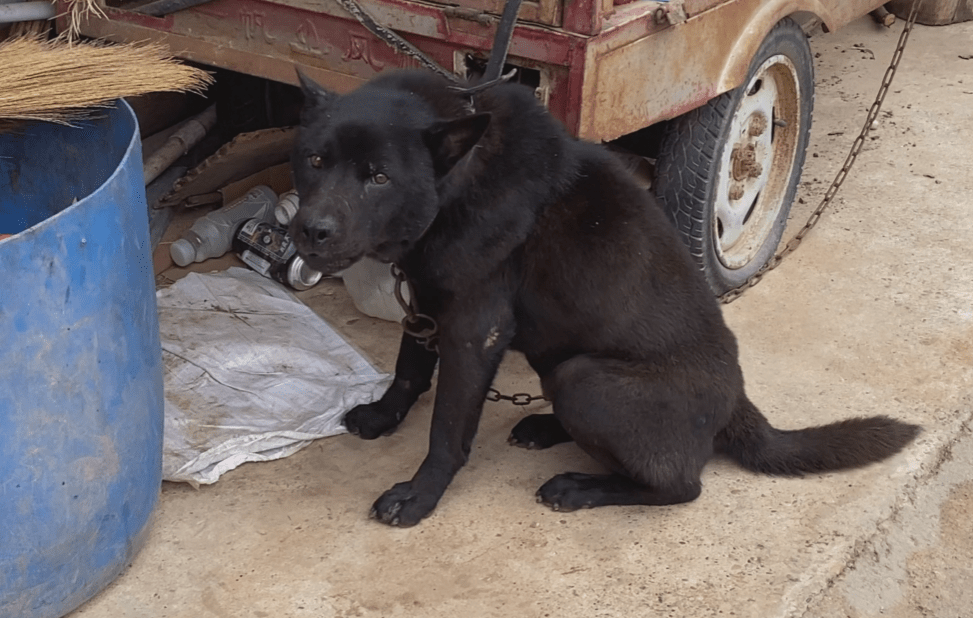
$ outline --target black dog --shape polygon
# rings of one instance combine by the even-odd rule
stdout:
[[[397,484],[377,500],[371,514],[389,525],[412,526],[429,514],[468,457],[486,395],[506,349],[520,350],[538,374],[555,413],[525,417],[512,431],[512,443],[540,449],[571,439],[611,472],[603,475],[559,474],[539,488],[538,499],[558,511],[615,504],[672,504],[694,500],[701,492],[700,472],[715,451],[727,454],[748,469],[769,474],[793,475],[861,466],[894,455],[916,436],[920,428],[884,417],[860,418],[793,432],[775,429],[746,397],[735,340],[703,278],[663,212],[603,148],[571,138],[522,86],[501,85],[470,98],[456,93],[442,78],[423,71],[385,73],[348,95],[336,96],[301,76],[306,100],[292,163],[302,205],[290,229],[301,254],[313,268],[334,273],[364,256],[398,264],[412,281],[419,310],[438,321],[438,353],[403,335],[393,383],[380,401],[352,409],[343,420],[349,431],[369,440],[394,430],[430,382],[440,360],[428,455],[411,481]]]

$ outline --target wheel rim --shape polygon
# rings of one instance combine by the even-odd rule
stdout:
[[[796,68],[789,58],[783,55],[775,55],[763,62],[743,89],[743,94],[731,120],[730,131],[721,154],[719,180],[714,207],[714,243],[718,259],[728,269],[740,269],[752,262],[770,234],[783,207],[794,165],[798,138],[802,129],[801,96]]]

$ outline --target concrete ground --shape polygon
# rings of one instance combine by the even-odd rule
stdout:
[[[973,602],[973,439],[970,428],[973,411],[973,181],[973,22],[941,28],[917,27],[874,134],[831,211],[798,252],[724,313],[739,339],[751,398],[779,428],[793,428],[858,415],[887,414],[924,425],[926,433],[902,455],[863,470],[798,479],[758,477],[721,460],[706,467],[702,497],[686,506],[594,509],[564,515],[535,504],[533,493],[549,476],[566,470],[595,471],[597,466],[571,443],[540,452],[509,448],[505,437],[523,411],[508,404],[488,403],[470,462],[454,481],[433,516],[413,529],[393,529],[366,519],[371,502],[393,483],[409,479],[425,454],[431,399],[427,394],[396,435],[369,443],[347,435],[319,441],[287,460],[242,466],[208,488],[165,484],[149,542],[119,580],[71,616],[87,618],[172,617],[526,617],[573,616],[780,617],[969,616]],[[816,36],[818,86],[815,125],[795,222],[802,222],[839,168],[884,72],[901,24],[888,32],[863,19],[832,35]],[[386,370],[392,371],[399,328],[357,314],[339,283],[325,282],[302,297]],[[506,360],[496,384],[503,392],[537,391],[536,382],[520,357]]]

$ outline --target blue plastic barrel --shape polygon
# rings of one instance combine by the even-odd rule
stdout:
[[[138,128],[131,107],[123,102],[75,128],[37,122],[0,134],[0,234],[16,234],[0,242],[0,618],[60,618],[112,582],[140,548],[160,490],[163,416],[162,363]]]

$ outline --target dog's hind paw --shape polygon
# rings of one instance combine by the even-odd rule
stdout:
[[[342,423],[350,433],[367,440],[372,440],[384,435],[389,435],[393,433],[400,423],[400,419],[397,415],[383,411],[378,402],[356,406],[342,418]]]
[[[577,473],[565,473],[556,476],[541,486],[537,493],[538,501],[546,504],[556,511],[566,511],[611,505],[668,505],[689,502],[699,496],[701,489],[700,482],[673,483],[665,490],[654,489],[619,474],[598,475]]]
[[[561,424],[553,414],[533,414],[524,418],[515,425],[508,439],[508,444],[529,449],[545,449],[560,443],[572,441],[571,437],[563,428]]]
[[[555,476],[545,483],[536,493],[537,501],[548,506],[555,511],[568,512],[600,505],[597,500],[601,477],[594,475],[575,473],[566,473]]]

